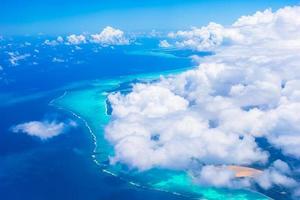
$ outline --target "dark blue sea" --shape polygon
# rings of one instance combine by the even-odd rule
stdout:
[[[132,47],[101,48],[96,45],[81,45],[79,50],[72,46],[48,46],[42,45],[43,37],[37,38],[27,37],[23,38],[8,38],[0,43],[1,48],[0,55],[0,64],[3,69],[0,73],[0,111],[1,115],[0,130],[0,199],[7,200],[42,200],[67,199],[74,200],[143,199],[182,199],[181,197],[163,192],[143,189],[135,187],[116,177],[103,173],[90,157],[94,148],[91,136],[81,122],[69,114],[49,105],[51,100],[61,95],[64,90],[60,89],[66,85],[82,81],[107,78],[111,78],[139,73],[157,72],[163,70],[171,70],[193,66],[194,65],[188,57],[196,52],[156,52],[157,41],[150,39],[143,40],[149,49],[136,45]],[[59,136],[47,140],[43,140],[20,133],[13,133],[10,128],[14,125],[30,121],[48,119],[63,121],[70,118],[77,121],[79,126]],[[16,52],[20,54],[31,54],[26,59],[18,61],[18,65],[12,66],[9,60],[8,52]],[[54,57],[65,61],[62,62],[53,62]],[[25,41],[30,42],[30,46],[23,45]]]

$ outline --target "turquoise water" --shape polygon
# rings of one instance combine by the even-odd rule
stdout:
[[[106,102],[108,93],[107,91],[117,90],[121,83],[133,81],[138,78],[140,80],[147,81],[155,79],[162,75],[167,75],[179,73],[185,69],[181,69],[176,71],[167,71],[162,73],[142,74],[137,75],[120,77],[116,79],[98,80],[87,82],[83,82],[74,88],[68,90],[61,96],[51,102],[52,105],[70,112],[75,116],[83,120],[89,132],[93,136],[95,147],[92,157],[94,158],[95,163],[101,167],[102,171],[121,178],[127,180],[129,184],[139,187],[165,191],[188,198],[205,199],[217,200],[218,199],[241,200],[250,200],[254,199],[258,200],[269,199],[263,195],[253,191],[245,190],[221,189],[210,187],[202,187],[193,183],[192,178],[186,171],[176,171],[161,169],[153,169],[145,172],[141,172],[129,170],[125,166],[119,165],[110,165],[108,160],[110,155],[113,155],[113,147],[105,140],[104,133],[104,128],[110,120],[110,116],[107,113],[107,106]]]

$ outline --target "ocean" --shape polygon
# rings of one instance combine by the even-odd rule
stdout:
[[[112,48],[88,44],[77,47],[71,46],[61,46],[51,47],[43,45],[33,39],[27,38],[33,44],[28,47],[18,45],[25,39],[11,40],[12,45],[6,47],[6,51],[30,52],[29,58],[23,61],[17,66],[10,66],[4,69],[3,78],[0,85],[0,99],[2,103],[0,109],[2,116],[0,126],[0,198],[9,200],[86,199],[92,200],[109,199],[168,199],[269,199],[255,191],[219,189],[200,187],[196,186],[187,178],[187,174],[175,171],[154,169],[144,173],[130,172],[121,165],[113,166],[109,164],[108,158],[113,152],[111,147],[103,137],[103,129],[109,120],[109,105],[106,99],[108,92],[124,90],[129,90],[132,83],[152,80],[162,75],[174,74],[194,67],[195,64],[190,57],[195,54],[201,57],[211,55],[211,52],[175,51],[163,51],[156,49],[157,41],[150,38],[142,38],[143,46],[138,45]],[[11,128],[15,124],[44,119],[50,119],[61,121],[71,119],[77,122],[78,126],[65,133],[48,140],[43,140],[20,133],[12,133]],[[2,66],[10,64],[3,61]],[[3,58],[7,55],[0,53]]]
[[[0,96],[1,102],[0,111],[1,115],[0,132],[0,198],[10,200],[26,199],[30,200],[79,199],[183,199],[178,196],[169,193],[136,187],[117,177],[102,172],[100,167],[96,165],[92,157],[94,146],[93,139],[82,122],[68,112],[63,111],[48,104],[54,99],[62,95],[65,86],[75,84],[80,81],[90,81],[140,73],[157,72],[161,70],[170,70],[191,66],[190,60],[184,57],[169,57],[165,55],[136,55],[131,48],[109,49],[100,49],[87,45],[70,56],[71,47],[52,47],[38,46],[39,41],[31,41],[32,38],[25,38],[33,43],[25,49],[18,45],[26,39],[22,38],[17,40],[11,40],[12,47],[7,47],[7,51],[18,51],[22,53],[29,52],[34,56],[33,49],[39,49],[38,58],[32,56],[18,66],[11,66],[3,59],[1,64],[5,67],[5,73],[0,85]],[[42,120],[46,118],[58,120],[71,119],[76,120],[79,126],[59,136],[45,141],[20,133],[12,133],[11,127],[19,123],[36,120]],[[53,63],[49,55],[67,60],[62,63]],[[149,40],[149,48],[153,44]],[[31,64],[38,61],[38,64]],[[1,56],[5,56],[3,51]]]

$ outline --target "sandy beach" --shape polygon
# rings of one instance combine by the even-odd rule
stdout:
[[[235,165],[231,165],[227,166],[228,169],[233,171],[235,172],[235,176],[238,178],[247,177],[253,177],[258,175],[262,173],[262,171],[260,170],[248,167],[239,166]]]

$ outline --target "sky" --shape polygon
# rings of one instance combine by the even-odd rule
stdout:
[[[300,0],[253,0],[249,1],[239,0],[213,0],[209,1],[203,0],[154,0],[150,1],[142,0],[137,1],[131,0],[125,0],[121,1],[113,0],[79,0],[75,1],[71,0],[43,0],[45,1],[35,0],[26,1],[22,0],[0,0],[0,34],[5,35],[21,35],[42,33],[51,35],[87,32],[96,32],[108,25],[117,27],[127,31],[147,31],[154,30],[167,31],[205,25],[211,21],[226,25],[230,25],[235,19],[242,15],[249,15],[258,10],[263,10],[270,7],[274,10],[287,5],[294,5],[299,4]]]

